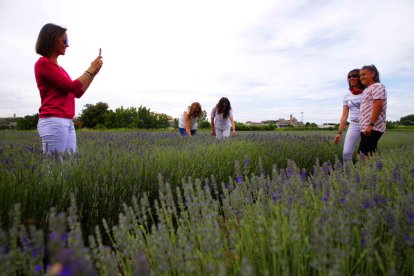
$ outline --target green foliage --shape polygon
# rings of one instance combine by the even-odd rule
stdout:
[[[201,129],[210,129],[211,127],[210,121],[209,123],[207,120],[203,120],[205,121],[200,121],[198,127]]]
[[[401,118],[400,120],[400,124],[406,126],[414,126],[414,114],[412,114]]]
[[[16,129],[19,130],[32,130],[37,128],[38,119],[39,114],[38,113],[33,115],[28,115],[23,118],[17,118],[16,125]]]
[[[236,122],[236,130],[239,131],[271,131],[276,129],[278,127],[274,124],[270,124],[270,123],[266,125],[248,125],[240,122]]]
[[[106,103],[100,102],[95,105],[90,104],[86,104],[84,109],[83,109],[80,117],[82,122],[82,126],[89,128],[93,128],[97,126],[98,125],[105,125],[105,116],[108,111],[108,104]]]
[[[210,124],[208,115],[206,111],[204,109],[202,112],[202,115],[200,119],[198,127],[201,129],[209,129],[211,128],[211,124]]]
[[[150,109],[142,106],[138,108],[132,107],[126,109],[122,107],[118,108],[114,111],[108,109],[108,105],[105,103],[99,103],[95,105],[86,104],[81,116],[81,120],[84,127],[99,129],[128,128],[138,128],[147,129],[168,128],[168,119],[166,114],[156,114],[150,111]]]

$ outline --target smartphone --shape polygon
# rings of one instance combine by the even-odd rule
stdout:
[[[99,55],[101,58],[101,56],[102,51],[100,47],[99,49]]]

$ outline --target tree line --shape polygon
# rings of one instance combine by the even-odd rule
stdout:
[[[121,107],[114,110],[110,110],[108,104],[103,102],[99,102],[96,104],[86,104],[79,117],[74,118],[74,123],[76,128],[109,129],[125,128],[138,129],[161,129],[171,127],[178,128],[178,120],[176,117],[173,121],[169,121],[168,115],[151,112],[151,110],[141,105],[139,108],[131,107],[127,108]],[[37,129],[38,114],[34,114],[19,118],[17,118],[16,129],[21,130]],[[387,121],[387,128],[390,129],[399,126],[414,126],[414,113],[401,118],[396,122]],[[275,130],[277,125],[271,124],[263,126],[247,125],[236,121],[236,128],[241,131],[246,130],[251,130],[255,131],[262,130]],[[208,119],[207,113],[204,109],[199,124],[199,128],[206,129],[210,128],[210,123]],[[303,128],[318,127],[314,124],[307,123]]]

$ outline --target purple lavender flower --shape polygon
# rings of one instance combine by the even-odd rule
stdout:
[[[361,239],[361,245],[363,248],[366,247],[366,241],[364,237],[362,238]]]
[[[414,212],[410,212],[407,214],[407,218],[408,222],[413,223],[414,223]]]
[[[271,196],[274,203],[276,203],[277,199],[276,194],[275,193],[271,193]]]
[[[387,225],[390,229],[393,229],[395,227],[396,223],[395,217],[391,214],[390,214],[385,217],[385,221]]]
[[[236,178],[236,182],[239,183],[241,183],[243,180],[242,176],[237,176]]]
[[[374,207],[374,205],[372,201],[368,200],[364,200],[363,203],[363,208],[365,209]]]
[[[43,271],[43,269],[42,265],[38,264],[36,265],[35,265],[34,269],[36,273],[42,273]]]
[[[286,168],[286,175],[287,177],[291,177],[293,173],[293,169],[291,167],[287,167],[289,168]]]
[[[381,161],[377,161],[377,162],[376,166],[377,170],[381,171],[383,167],[383,165]]]

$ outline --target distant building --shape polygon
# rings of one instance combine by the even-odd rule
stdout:
[[[304,125],[303,122],[300,122],[291,114],[289,118],[289,119],[280,118],[277,120],[267,120],[259,122],[247,121],[246,123],[247,125],[266,126],[266,125],[273,124],[280,128],[292,126],[302,126]]]
[[[17,122],[17,118],[15,113],[13,116],[14,117],[8,117],[0,118],[0,129],[16,129]]]

